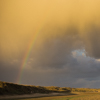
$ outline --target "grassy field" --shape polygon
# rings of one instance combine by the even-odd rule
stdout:
[[[22,99],[17,99],[20,100],[100,100],[100,93],[82,93],[75,95],[61,96],[47,97],[36,98]]]

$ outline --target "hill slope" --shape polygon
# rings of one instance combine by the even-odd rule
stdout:
[[[47,87],[37,86],[25,85],[21,85],[12,83],[4,82],[0,81],[0,95],[7,95],[20,94],[18,95],[25,94],[39,93],[44,93],[57,92],[71,92],[67,89],[63,90],[63,88],[57,87],[51,86],[53,87]]]

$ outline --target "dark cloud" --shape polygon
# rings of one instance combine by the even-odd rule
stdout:
[[[88,55],[95,58],[100,58],[100,51],[99,53],[100,49],[100,44],[99,46],[100,38],[100,26],[98,26],[92,23],[93,24],[91,24],[87,27],[89,28],[85,30],[84,34],[84,38],[85,48]]]
[[[100,34],[100,26],[99,24],[100,20],[100,16],[99,1],[86,1],[88,0],[74,2],[73,0],[68,1],[66,0],[60,1],[62,0],[54,0],[56,1],[50,0],[40,0],[39,3],[35,0],[34,1],[30,0],[31,1],[15,0],[16,1],[10,0],[5,2],[2,0],[0,1],[2,5],[0,10],[1,14],[0,22],[0,80],[4,81],[13,82],[18,81],[19,74],[22,66],[23,60],[27,56],[27,61],[24,60],[25,64],[22,75],[21,80],[21,84],[28,84],[48,86],[55,85],[55,86],[78,87],[91,87],[95,88],[99,87],[100,81],[99,82],[100,70],[100,44],[99,46],[100,38],[99,40]]]

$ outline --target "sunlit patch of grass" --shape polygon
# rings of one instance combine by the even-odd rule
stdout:
[[[74,97],[67,97],[65,98],[64,98],[52,99],[50,100],[69,100],[73,98]]]
[[[100,94],[96,95],[92,95],[80,97],[74,98],[70,100],[100,100]]]
[[[54,99],[51,100],[100,100],[100,94],[91,94],[93,95],[88,94],[87,95],[83,95],[79,96],[81,95],[77,96],[68,97],[64,98]]]

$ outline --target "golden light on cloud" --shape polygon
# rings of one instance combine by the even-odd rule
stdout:
[[[96,25],[99,25],[100,19],[99,20],[100,15],[99,6],[100,1],[98,0],[75,0],[37,0],[29,0],[31,1],[25,0],[14,0],[16,1],[10,0],[2,0],[0,1],[1,7],[0,5],[1,8],[0,13],[1,11],[0,24],[0,32],[1,36],[0,37],[1,43],[1,47],[3,52],[15,51],[19,48],[24,48],[22,47],[27,46],[28,43],[31,38],[36,31],[41,29],[42,31],[40,36],[43,37],[37,40],[42,40],[48,36],[49,38],[53,36],[52,35],[56,37],[57,34],[60,34],[60,36],[64,35],[64,31],[71,26],[73,26],[77,28],[80,32],[80,29],[83,31],[78,33],[80,33],[83,34],[81,37],[84,37],[84,34],[85,34],[82,29],[86,28],[87,27],[92,23]],[[57,32],[59,31],[59,30],[63,32]]]

